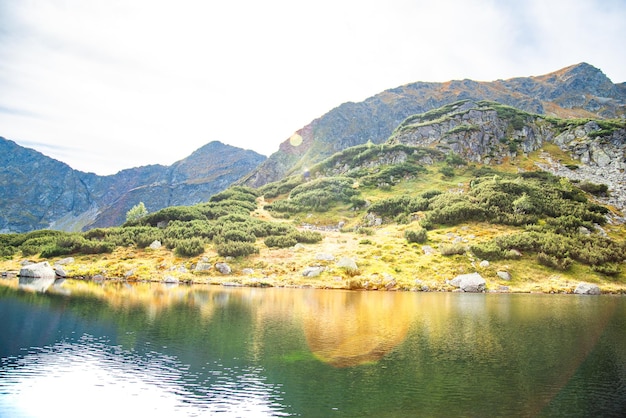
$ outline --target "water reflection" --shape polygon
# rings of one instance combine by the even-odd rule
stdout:
[[[321,360],[336,367],[348,367],[379,360],[404,341],[415,315],[415,299],[405,297],[401,294],[383,293],[378,298],[369,298],[365,292],[340,292],[323,292],[305,300],[303,304],[303,327],[307,342],[314,355]]]
[[[579,297],[571,295],[474,295],[464,294],[325,291],[309,289],[234,288],[113,282],[98,283],[69,281],[48,288],[48,294],[17,292],[18,282],[13,282],[13,293],[0,291],[0,317],[10,319],[0,323],[0,415],[21,416],[9,412],[25,411],[23,416],[50,416],[27,401],[40,394],[53,411],[77,416],[94,404],[102,416],[116,413],[128,416],[136,412],[170,416],[267,416],[288,415],[311,416],[534,416],[562,414],[618,416],[626,407],[626,396],[622,390],[626,381],[626,299],[615,297]],[[118,404],[104,399],[119,399],[131,405],[122,412]]]
[[[0,413],[15,417],[40,417],[49,416],[51,410],[62,410],[65,417],[110,417],[112,413],[121,416],[147,416],[168,417],[181,415],[190,416],[282,416],[280,404],[274,400],[276,389],[265,381],[262,370],[255,368],[235,370],[212,365],[214,379],[196,376],[175,358],[152,351],[141,354],[126,351],[117,346],[110,346],[110,341],[86,335],[73,343],[62,342],[39,350],[33,350],[22,358],[2,359],[3,378],[0,387],[4,396],[0,396]]]
[[[55,283],[55,277],[42,278],[24,277],[19,277],[19,288],[22,290],[39,292],[43,292],[47,291],[49,287]]]

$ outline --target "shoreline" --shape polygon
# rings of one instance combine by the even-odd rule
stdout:
[[[335,290],[362,292],[403,292],[426,293],[464,293],[487,294],[550,294],[573,295],[586,295],[575,292],[576,287],[581,283],[593,284],[583,281],[579,281],[567,287],[556,288],[545,283],[541,284],[536,283],[529,288],[530,283],[523,283],[527,286],[511,286],[507,288],[495,288],[486,287],[483,291],[466,292],[447,283],[440,283],[440,285],[426,288],[409,288],[401,286],[388,288],[384,286],[376,287],[350,287],[350,283],[345,283],[321,281],[301,281],[297,284],[290,281],[276,281],[251,278],[242,281],[240,276],[217,278],[219,277],[206,276],[205,278],[171,281],[167,281],[155,279],[132,279],[120,277],[107,277],[103,278],[85,277],[56,277],[53,283],[59,280],[68,280],[101,286],[108,284],[121,283],[133,285],[145,284],[150,285],[161,285],[174,288],[178,286],[210,286],[246,288],[269,288]],[[17,271],[1,271],[0,284],[5,285],[10,281],[14,281],[16,285],[8,287],[19,287],[19,275]],[[626,296],[626,288],[620,288],[608,289],[596,284],[600,290],[600,295]],[[37,280],[47,280],[45,279],[33,279]]]

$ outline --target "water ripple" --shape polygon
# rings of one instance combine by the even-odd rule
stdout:
[[[191,417],[214,416],[236,417],[245,416],[286,416],[277,398],[281,397],[281,392],[266,382],[261,367],[231,368],[216,364],[207,365],[208,371],[203,377],[189,372],[190,367],[174,358],[152,350],[142,355],[125,350],[118,346],[107,346],[109,341],[85,335],[75,342],[61,342],[49,347],[31,348],[21,357],[11,357],[0,359],[0,411],[16,418],[52,416],[77,417],[109,417],[115,414],[122,416],[145,416],[147,412],[153,417],[187,416]]]

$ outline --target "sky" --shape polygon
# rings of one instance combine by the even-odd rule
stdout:
[[[84,171],[107,176],[127,168],[151,164],[171,165],[212,140],[270,155],[296,131],[344,102],[358,102],[385,90],[416,81],[440,82],[462,79],[484,81],[545,74],[584,61],[600,69],[615,83],[626,82],[626,0],[276,0],[0,0],[0,135]]]

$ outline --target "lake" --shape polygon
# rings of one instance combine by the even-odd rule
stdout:
[[[241,417],[290,416],[313,417],[375,417],[626,416],[626,298],[618,296],[380,292],[271,288],[234,288],[211,286],[171,286],[143,283],[64,281],[24,284],[27,289],[19,289],[17,279],[0,280],[0,417],[108,417],[114,416],[161,417]]]

